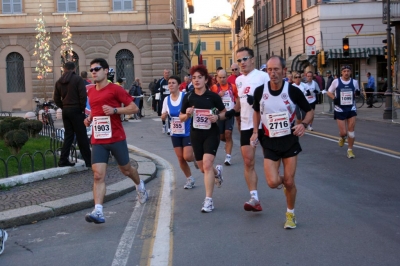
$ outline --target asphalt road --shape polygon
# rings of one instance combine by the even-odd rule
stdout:
[[[161,134],[161,122],[147,117],[137,122],[125,123],[129,143],[162,157],[174,167],[175,178],[171,188],[172,206],[171,240],[162,244],[170,248],[169,263],[173,265],[398,265],[400,240],[400,197],[397,190],[400,186],[398,168],[400,156],[399,126],[379,122],[357,121],[355,133],[358,144],[354,149],[355,159],[347,159],[345,147],[340,148],[337,144],[338,129],[332,118],[325,116],[317,116],[313,126],[315,131],[301,138],[303,152],[299,155],[296,180],[298,190],[296,206],[297,228],[293,230],[283,230],[286,207],[283,191],[269,189],[264,179],[261,148],[257,148],[256,170],[259,176],[259,196],[264,210],[258,213],[244,212],[243,205],[249,196],[243,175],[243,164],[239,148],[238,131],[234,131],[234,147],[232,166],[224,167],[224,182],[221,188],[214,188],[215,211],[207,214],[200,212],[205,193],[201,173],[190,165],[196,181],[196,187],[191,190],[182,189],[186,179],[179,168],[169,136]],[[87,210],[9,230],[10,237],[6,244],[6,249],[0,258],[0,265],[151,265],[156,251],[154,244],[158,232],[157,223],[162,218],[157,213],[162,206],[161,193],[163,185],[163,171],[159,171],[160,177],[147,184],[151,196],[149,202],[142,206],[136,206],[135,192],[105,204],[106,221],[104,225],[87,224],[83,219]],[[224,159],[223,143],[221,143],[216,161],[222,163]],[[128,241],[123,237],[127,231],[132,239]],[[121,249],[121,244],[129,248]]]

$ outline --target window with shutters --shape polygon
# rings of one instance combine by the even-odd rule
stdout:
[[[201,42],[201,49],[202,51],[206,51],[207,49],[206,50],[207,46],[206,48],[206,42]]]
[[[132,11],[133,9],[133,1],[131,0],[113,0],[113,11]]]
[[[57,9],[58,13],[62,13],[77,12],[77,0],[57,0]]]
[[[219,51],[220,49],[221,51],[221,45],[220,41],[216,41],[215,44],[215,50]]]
[[[207,66],[207,59],[203,59],[202,62],[203,60],[203,64],[206,68]]]
[[[232,41],[229,41],[229,50],[232,50]]]
[[[221,59],[216,59],[215,63],[215,67],[216,69],[222,66],[221,61]]]
[[[284,1],[283,3],[283,7],[284,19],[289,18],[291,15],[291,0],[282,0]]]
[[[273,16],[272,17],[273,12],[272,7],[272,0],[269,0],[267,3],[267,27],[271,27],[272,26]]]
[[[6,69],[7,89],[7,93],[12,93],[25,92],[25,83],[24,64],[24,60],[22,55],[16,52],[11,52],[13,53],[8,54],[6,58]]]
[[[257,11],[257,32],[261,32],[262,28],[262,21],[261,10],[260,7]]]
[[[193,48],[193,42],[190,42],[190,50],[193,51],[194,51]]]
[[[296,13],[300,13],[302,11],[301,8],[301,1],[303,0],[296,0],[296,4],[295,9],[296,9]]]
[[[281,0],[275,0],[275,9],[276,23],[280,22],[282,20],[281,17]]]
[[[3,0],[2,3],[2,13],[5,14],[15,14],[22,13],[22,0]]]
[[[266,13],[266,7],[264,4],[262,7],[262,11],[261,13],[262,19],[261,21],[262,25],[262,29],[266,29],[267,28]]]

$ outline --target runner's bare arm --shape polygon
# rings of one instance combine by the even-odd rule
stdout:
[[[261,118],[260,113],[261,112],[254,111],[253,114],[253,133],[250,139],[250,143],[256,143],[258,139],[258,130]]]

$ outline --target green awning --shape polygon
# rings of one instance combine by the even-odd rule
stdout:
[[[329,49],[328,52],[328,59],[332,59],[351,58],[368,58],[371,56],[383,55],[383,48],[381,47],[369,47],[367,48],[350,48],[350,51],[349,56],[343,56],[343,50],[341,49]]]

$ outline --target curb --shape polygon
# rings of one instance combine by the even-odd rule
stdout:
[[[4,229],[17,226],[33,223],[43,220],[93,207],[93,193],[90,191],[85,193],[62,199],[43,203],[38,205],[34,205],[21,208],[0,212],[0,228]],[[140,151],[135,146],[129,145],[128,146],[129,151],[137,154],[129,154],[130,158],[134,160],[138,163],[138,169],[139,177],[146,183],[155,178],[157,173],[157,169],[156,165],[146,152]],[[122,196],[136,189],[133,182],[127,178],[117,183],[108,186],[104,202],[107,202]],[[87,169],[81,161],[82,165],[68,168],[59,168],[63,171],[57,171],[58,168],[53,171],[54,176],[50,176],[50,170],[43,170],[49,172],[46,176],[46,178],[43,177],[43,173],[38,180],[41,180],[53,177],[58,176],[67,169],[71,169],[64,174],[79,171],[78,168],[82,168],[80,171]],[[26,183],[30,182],[38,177],[29,177],[30,174],[25,174],[22,180]],[[9,180],[8,182],[11,184],[16,180]]]

